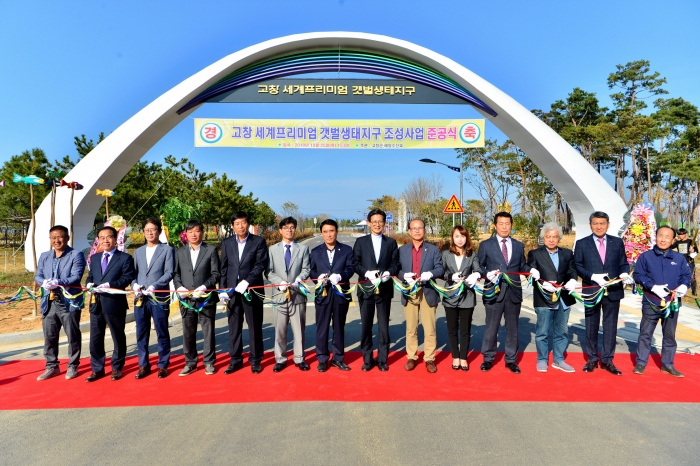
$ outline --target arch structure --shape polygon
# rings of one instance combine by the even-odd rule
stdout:
[[[74,244],[77,249],[88,247],[86,237],[92,227],[95,215],[104,199],[95,195],[95,189],[113,189],[132,167],[165,135],[209,98],[247,84],[275,77],[323,71],[353,71],[402,78],[428,85],[461,98],[472,106],[517,144],[540,169],[567,202],[573,214],[578,238],[589,234],[588,217],[593,210],[607,211],[611,219],[610,231],[616,231],[622,226],[626,205],[603,178],[586,161],[583,157],[554,131],[510,96],[463,66],[444,56],[413,43],[381,35],[351,32],[315,32],[277,38],[248,47],[223,58],[186,79],[156,99],[120,126],[79,162],[67,176],[67,181],[79,181],[86,189],[74,193]],[[37,254],[49,250],[50,200],[47,196],[36,212]],[[58,189],[56,204],[56,223],[68,225],[70,216],[69,207],[70,190]],[[27,248],[25,263],[27,270],[33,270],[32,248]]]

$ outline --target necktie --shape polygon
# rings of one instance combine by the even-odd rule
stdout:
[[[605,263],[606,249],[604,241],[604,238],[598,238],[599,244],[599,253],[601,260],[603,264]]]
[[[103,275],[109,263],[109,254],[107,253],[103,253],[103,258],[101,263],[101,267],[102,273]]]
[[[507,240],[506,239],[502,239],[502,253],[506,264],[508,264],[509,260],[508,259],[508,252],[506,244]]]
[[[285,253],[284,259],[285,259],[286,270],[289,271],[291,259],[291,249],[290,251],[291,245],[285,245],[286,250]]]

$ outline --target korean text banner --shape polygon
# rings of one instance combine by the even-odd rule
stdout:
[[[329,149],[419,149],[484,147],[484,119],[454,120],[337,120],[213,119],[195,118],[195,147],[296,148]]]

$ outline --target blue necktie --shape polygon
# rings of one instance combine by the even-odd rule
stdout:
[[[101,267],[102,273],[103,275],[109,263],[109,254],[107,253],[103,253],[103,259],[101,263]]]
[[[285,253],[284,260],[285,258],[286,271],[289,271],[291,259],[291,249],[290,251],[291,245],[285,245],[286,250]]]

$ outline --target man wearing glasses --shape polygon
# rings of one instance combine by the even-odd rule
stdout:
[[[299,291],[299,284],[309,276],[310,270],[310,258],[308,246],[294,242],[297,220],[292,217],[288,217],[281,220],[279,225],[282,241],[273,245],[269,249],[269,261],[266,273],[268,280],[273,284],[277,284],[282,299],[275,299],[279,304],[273,308],[273,320],[275,331],[275,338],[274,351],[276,363],[273,372],[280,372],[286,367],[287,359],[287,335],[289,323],[291,324],[294,340],[294,355],[293,359],[296,367],[302,371],[308,371],[309,367],[305,360],[305,330],[307,297]]]
[[[355,269],[360,281],[370,281],[371,287],[366,283],[361,283],[358,287],[358,299],[360,307],[361,321],[361,345],[364,363],[362,367],[362,371],[369,371],[376,365],[380,371],[388,371],[387,361],[390,342],[389,327],[389,321],[391,302],[394,292],[390,276],[396,276],[400,267],[398,247],[395,240],[387,237],[382,234],[386,220],[386,213],[379,209],[374,209],[369,212],[367,217],[370,227],[370,234],[357,239],[353,248]],[[377,357],[376,362],[373,357],[372,330],[376,310],[379,337]]]
[[[102,254],[94,254],[90,261],[90,270],[87,277],[86,288],[93,290],[90,306],[90,350],[92,373],[87,377],[86,382],[93,382],[105,377],[104,369],[106,358],[104,343],[106,327],[109,327],[113,342],[113,351],[111,359],[112,374],[110,379],[117,380],[121,379],[127,349],[125,331],[125,322],[128,305],[126,294],[110,294],[109,289],[123,290],[132,283],[136,275],[132,256],[117,249],[117,231],[112,227],[105,226],[99,230],[97,236],[102,250]]]

